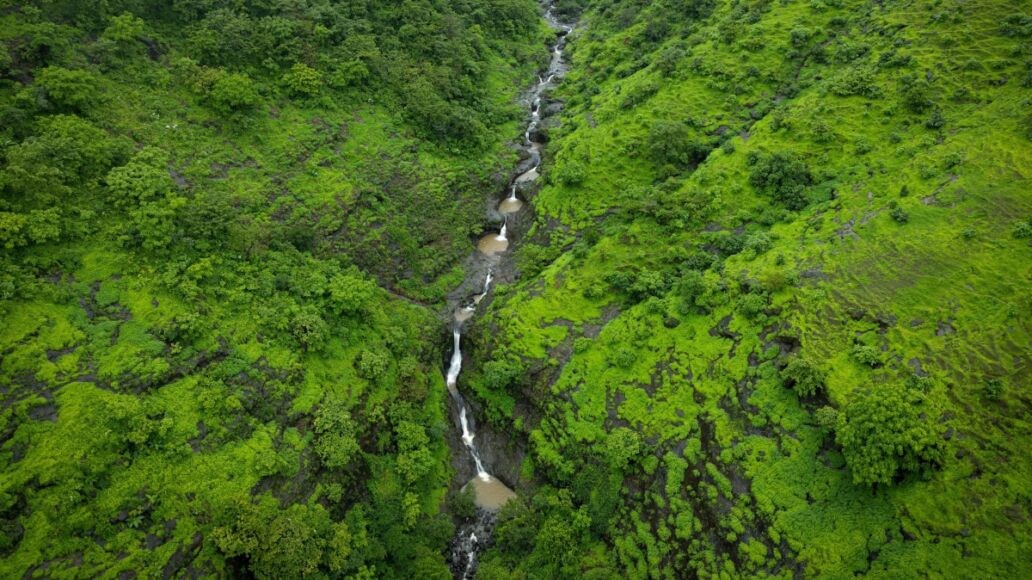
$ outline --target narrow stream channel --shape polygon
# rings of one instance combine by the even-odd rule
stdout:
[[[567,35],[574,28],[559,21],[553,11],[553,2],[546,1],[542,3],[545,10],[544,17],[549,26],[558,33],[551,49],[551,57],[548,67],[528,93],[530,116],[520,147],[528,157],[520,166],[530,167],[515,177],[509,185],[506,196],[499,200],[487,217],[501,215],[502,224],[498,233],[488,233],[478,241],[474,262],[484,264],[487,268],[470,268],[470,277],[484,277],[478,292],[454,305],[451,322],[453,341],[452,353],[446,376],[447,387],[456,406],[461,438],[477,473],[464,487],[472,487],[476,496],[477,515],[474,522],[459,527],[452,549],[452,568],[457,578],[471,578],[476,570],[478,555],[489,542],[497,510],[517,495],[507,485],[491,474],[489,465],[485,465],[478,447],[472,410],[461,393],[458,382],[463,360],[461,347],[463,326],[476,314],[477,308],[491,290],[496,270],[501,264],[501,257],[509,248],[509,218],[524,209],[525,203],[519,196],[519,188],[534,181],[539,177],[543,140],[537,132],[542,121],[543,96],[565,73],[567,69],[563,56]],[[469,279],[462,286],[476,288],[477,280]]]

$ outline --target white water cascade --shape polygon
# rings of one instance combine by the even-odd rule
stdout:
[[[453,347],[446,375],[446,386],[456,404],[458,422],[462,441],[475,467],[476,473],[465,485],[473,489],[479,510],[476,520],[462,525],[453,542],[453,571],[458,578],[470,578],[475,574],[479,551],[490,545],[493,516],[501,506],[515,497],[515,493],[491,474],[481,455],[483,450],[489,464],[493,459],[491,438],[477,440],[472,408],[468,406],[458,387],[458,382],[462,367],[462,330],[465,322],[475,315],[476,309],[491,291],[497,267],[504,267],[505,261],[499,262],[499,256],[508,250],[509,216],[518,213],[525,203],[517,195],[521,185],[538,179],[544,140],[535,134],[543,118],[553,113],[542,110],[544,94],[552,87],[553,81],[564,76],[566,69],[563,60],[563,48],[572,27],[558,22],[553,14],[552,1],[545,0],[545,18],[550,27],[558,32],[556,41],[551,50],[551,60],[546,71],[538,77],[538,83],[530,90],[529,117],[522,146],[529,155],[531,168],[519,175],[511,182],[508,195],[499,201],[498,212],[503,216],[503,223],[498,235],[485,234],[478,243],[479,257],[487,267],[484,280],[479,293],[461,302],[455,307],[453,327]]]

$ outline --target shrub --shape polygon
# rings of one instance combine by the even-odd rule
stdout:
[[[989,400],[994,401],[998,400],[1002,396],[1004,389],[1004,385],[1001,379],[997,378],[992,378],[987,381],[984,386],[984,391],[985,395]]]
[[[834,431],[839,417],[839,413],[835,408],[828,406],[823,406],[816,411],[814,415],[817,425],[826,431],[830,432]]]
[[[870,98],[878,98],[882,92],[874,82],[874,73],[869,67],[852,67],[843,71],[830,82],[830,91],[836,96],[862,96]]]
[[[766,307],[767,300],[765,296],[758,294],[749,294],[741,298],[739,305],[739,309],[747,318],[752,319],[760,315]]]
[[[901,102],[908,110],[915,113],[919,113],[923,112],[932,106],[933,102],[930,95],[931,91],[930,83],[925,79],[913,74],[908,74],[901,77],[898,87],[898,91]]]
[[[1016,223],[1012,229],[1012,234],[1015,238],[1024,239],[1032,238],[1032,220],[1026,220]]]
[[[324,466],[332,469],[345,467],[353,462],[359,455],[360,449],[357,437],[357,427],[350,414],[344,400],[332,398],[326,401],[316,412],[313,424],[315,435],[314,447]]]
[[[391,358],[387,353],[377,350],[371,350],[367,349],[362,351],[356,359],[356,369],[361,377],[371,380],[377,380],[385,375],[389,367]]]
[[[890,214],[893,220],[900,224],[906,224],[909,220],[909,213],[900,206],[897,205],[891,209]]]
[[[677,168],[683,168],[696,165],[706,158],[710,150],[708,145],[693,140],[690,134],[689,127],[683,122],[658,121],[651,127],[648,138],[648,148],[651,159],[660,165],[671,165]]]
[[[318,94],[322,87],[323,82],[321,73],[305,64],[301,63],[296,63],[291,67],[290,71],[283,75],[282,80],[283,84],[291,94],[298,96],[309,97]]]
[[[773,154],[760,154],[750,155],[751,171],[749,179],[751,184],[763,193],[786,205],[789,209],[798,210],[806,206],[805,189],[814,182],[810,170],[806,163],[793,153],[778,152]]]
[[[934,109],[929,118],[925,121],[925,126],[930,129],[936,130],[942,128],[946,124],[946,120],[940,108]]]
[[[814,395],[825,388],[825,382],[826,374],[814,360],[808,357],[796,356],[791,359],[781,373],[787,384],[800,396],[805,397]]]
[[[764,232],[758,232],[746,237],[744,244],[744,249],[749,252],[754,256],[757,256],[764,253],[772,247],[772,242],[769,235]]]
[[[625,347],[620,347],[613,356],[612,362],[616,366],[623,369],[627,369],[631,367],[636,360],[636,354],[632,349]]]
[[[224,113],[244,112],[257,106],[260,101],[259,95],[252,81],[246,74],[239,73],[231,74],[218,74],[207,93],[208,98],[216,111]]]
[[[884,386],[865,388],[857,392],[838,418],[836,437],[853,477],[854,483],[870,485],[891,483],[898,477],[907,473],[925,471],[941,466],[945,456],[945,445],[923,411],[925,399],[923,394],[901,387]]]
[[[36,81],[43,90],[47,100],[61,108],[68,110],[85,110],[93,101],[96,94],[96,78],[86,71],[65,69],[60,67],[48,66],[40,72]]]
[[[850,349],[850,354],[858,363],[872,367],[880,366],[881,362],[881,359],[876,348],[866,345],[856,344]]]

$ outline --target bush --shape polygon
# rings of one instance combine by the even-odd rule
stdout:
[[[356,368],[360,376],[369,380],[374,381],[384,376],[389,368],[390,362],[390,356],[385,352],[370,350],[362,350],[356,360]]]
[[[903,75],[899,82],[898,91],[901,102],[905,108],[915,113],[922,113],[932,106],[933,102],[930,95],[931,89],[929,82],[925,79],[913,74]]]
[[[1016,223],[1012,229],[1012,235],[1018,239],[1025,239],[1032,238],[1032,220],[1026,220]]]
[[[824,430],[830,432],[834,431],[838,421],[839,413],[835,408],[828,406],[823,406],[816,411],[814,416],[818,426]]]
[[[856,344],[851,347],[850,356],[859,363],[865,365],[872,367],[880,366],[882,361],[876,348],[866,345]]]
[[[756,318],[763,312],[767,305],[767,301],[765,296],[758,294],[748,294],[742,298],[739,304],[739,309],[747,318],[752,319]]]
[[[843,71],[830,82],[830,90],[834,95],[841,96],[862,96],[870,98],[875,98],[879,97],[881,93],[878,87],[874,82],[874,73],[870,68],[864,67],[853,67]]]
[[[805,195],[806,188],[812,184],[813,179],[808,165],[793,153],[778,152],[773,154],[751,154],[749,160],[751,165],[750,184],[757,188],[760,192],[773,198],[793,210],[799,210],[806,206],[807,202]]]
[[[853,476],[854,483],[870,485],[891,483],[897,478],[908,473],[925,471],[942,466],[946,447],[923,410],[925,399],[923,394],[901,387],[884,386],[864,388],[858,392],[839,416],[836,431],[836,441],[841,447],[847,464]]]
[[[289,72],[283,75],[282,80],[283,84],[292,95],[306,97],[310,97],[318,94],[322,87],[323,83],[321,73],[305,64],[301,63],[297,63],[292,66]]]
[[[88,72],[79,70],[72,70],[51,66],[45,68],[39,73],[36,82],[43,89],[45,98],[58,107],[67,110],[83,111],[95,100],[97,79]]]
[[[240,73],[232,74],[217,74],[207,93],[207,97],[216,111],[227,114],[247,111],[257,106],[261,99],[252,81],[246,74]]]
[[[651,159],[659,165],[671,165],[679,169],[696,165],[705,159],[711,148],[704,143],[694,141],[691,137],[689,127],[683,122],[658,121],[651,128],[648,137],[648,148]]]
[[[1004,385],[1001,379],[997,378],[992,378],[987,381],[984,387],[985,397],[992,401],[996,401],[1002,396],[1004,389]]]
[[[781,373],[787,384],[801,397],[813,396],[825,388],[825,382],[826,374],[814,360],[807,357],[798,356],[791,359]]]
[[[324,466],[333,469],[342,468],[351,464],[361,454],[357,436],[357,427],[348,410],[344,400],[332,398],[326,401],[316,412],[313,424],[315,433],[314,447]]]

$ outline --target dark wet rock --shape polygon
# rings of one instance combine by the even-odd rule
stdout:
[[[197,532],[194,536],[191,543],[188,546],[182,545],[175,551],[163,568],[161,577],[165,580],[175,577],[181,569],[195,558],[201,546],[203,539],[202,533]]]
[[[937,323],[936,336],[944,336],[957,333],[955,329],[952,324],[955,321],[951,318],[944,321],[940,321]]]
[[[928,373],[923,370],[920,360],[917,358],[911,358],[907,363],[912,367],[915,374],[920,377],[927,377]]]
[[[664,321],[664,327],[671,329],[678,327],[681,323],[679,319],[675,317],[667,317]]]
[[[44,420],[53,422],[57,420],[58,411],[56,405],[52,403],[48,403],[32,408],[29,412],[29,416],[31,419],[40,421]]]
[[[531,142],[536,143],[543,144],[549,142],[547,127],[538,126],[529,132],[529,138]]]
[[[545,104],[544,102],[541,106],[540,115],[542,119],[552,117],[560,113],[564,108],[564,104],[558,101],[552,101]]]

